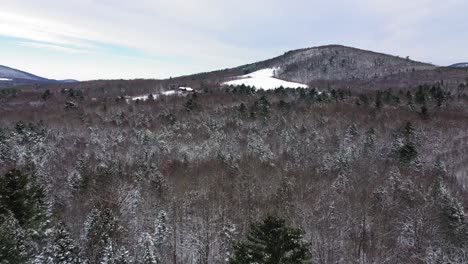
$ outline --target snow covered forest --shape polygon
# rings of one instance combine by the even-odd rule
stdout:
[[[263,91],[244,86],[216,87],[197,87],[197,93],[180,96],[167,96],[127,102],[123,95],[153,94],[156,84],[144,81],[95,82],[20,88],[0,89],[0,239],[0,263],[161,263],[206,264],[228,263],[232,260],[235,242],[245,239],[251,224],[272,216],[284,219],[288,225],[303,231],[303,244],[310,255],[310,263],[468,263],[468,219],[465,213],[468,203],[468,87],[466,82],[449,83],[442,81],[400,89],[366,90],[335,88],[330,85],[307,89],[279,89]]]

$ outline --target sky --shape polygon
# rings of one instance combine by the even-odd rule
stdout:
[[[468,1],[464,0],[319,0],[241,0],[231,1],[209,0],[41,0],[0,0],[0,64],[49,78],[86,80],[105,79],[164,78],[233,67],[277,56],[289,50],[331,44],[339,44],[391,54],[440,65],[447,65],[468,60]]]

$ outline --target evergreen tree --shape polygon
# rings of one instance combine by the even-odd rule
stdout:
[[[262,96],[259,100],[255,101],[254,104],[252,108],[252,113],[254,113],[253,117],[254,115],[258,113],[260,116],[264,116],[264,117],[268,115],[270,107],[270,103],[267,99],[266,96]]]
[[[376,109],[380,109],[382,106],[382,92],[378,91],[376,95],[375,101],[375,105]]]
[[[417,91],[415,95],[415,99],[416,103],[421,104],[421,105],[425,103],[426,103],[426,94],[423,86],[419,86]]]
[[[400,162],[404,164],[409,164],[414,160],[417,158],[418,153],[416,148],[416,144],[414,138],[414,132],[415,130],[413,126],[410,122],[407,122],[403,128],[401,128],[399,137],[401,140],[396,151],[397,153],[397,157]]]
[[[115,255],[114,264],[128,264],[132,263],[131,258],[129,254],[129,251],[124,248],[126,247],[123,247],[119,249]]]
[[[464,208],[463,207],[456,197],[453,197],[445,185],[441,176],[439,176],[432,188],[432,193],[435,205],[439,212],[439,222],[440,230],[449,243],[457,247],[462,247],[468,245],[468,220],[464,212]]]
[[[45,101],[51,97],[52,95],[52,94],[48,88],[41,96],[41,99]]]
[[[160,245],[164,243],[169,236],[171,229],[168,223],[167,213],[164,211],[160,211],[156,222],[155,225],[155,229],[153,237],[154,244],[156,245]]]
[[[104,210],[93,209],[90,214],[89,214],[85,223],[85,230],[84,239],[86,243],[86,252],[91,261],[98,263],[103,259],[103,257],[106,253],[106,249],[112,241],[112,238],[117,231],[117,222],[111,210],[107,208],[102,209]]]
[[[155,246],[152,238],[149,234],[145,233],[143,239],[143,245],[142,243],[143,251],[143,255],[141,261],[142,264],[159,264],[159,261],[156,254],[155,253]]]
[[[242,117],[245,116],[246,112],[247,112],[247,108],[245,104],[243,103],[241,103],[238,110],[239,111],[239,115]]]
[[[0,178],[0,216],[6,216],[11,213],[18,221],[20,226],[26,229],[33,229],[37,231],[41,228],[44,223],[46,215],[45,197],[44,190],[32,178],[32,173],[28,171],[22,171],[15,169],[13,169]]]
[[[376,139],[375,130],[372,128],[370,128],[366,133],[364,138],[363,145],[364,145],[363,147],[364,153],[368,154],[372,152],[375,148],[375,143]]]
[[[22,264],[27,262],[30,258],[32,254],[33,248],[32,240],[27,234],[12,214],[6,215],[0,215],[0,263],[4,264]]]
[[[230,260],[230,264],[293,264],[306,263],[310,260],[310,255],[307,244],[303,242],[303,230],[288,227],[285,220],[277,217],[270,216],[261,222],[253,224],[247,236],[246,241],[239,242],[235,242],[234,247],[234,255]]]
[[[420,114],[422,119],[429,119],[429,114],[427,106],[424,104],[421,108],[421,112]]]
[[[199,104],[196,102],[196,98],[195,96],[191,96],[193,97],[189,99],[184,105],[184,107],[188,112],[196,110],[200,108]]]
[[[106,247],[105,246],[104,251],[101,258],[100,264],[114,264],[114,253],[113,248],[111,240]]]
[[[360,94],[359,97],[359,105],[361,105],[361,104],[365,106],[368,106],[370,101],[368,96],[365,94]]]
[[[35,263],[52,264],[75,264],[84,263],[80,256],[80,250],[76,242],[71,236],[67,230],[65,224],[61,223],[56,226],[51,235],[51,238],[49,242],[42,255],[37,259],[36,259]]]

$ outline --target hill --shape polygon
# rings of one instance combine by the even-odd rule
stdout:
[[[458,68],[468,68],[468,62],[463,62],[465,63],[457,63],[449,66],[449,67]]]
[[[366,81],[385,77],[395,75],[420,71],[436,70],[438,67],[431,64],[414,61],[406,58],[350,47],[339,45],[322,46],[288,51],[282,55],[266,60],[231,68],[215,71],[179,77],[166,80],[166,82],[190,85],[197,87],[201,84],[219,84],[229,80],[261,70],[275,68],[275,77],[285,81],[307,84],[318,81],[344,81],[355,80]]]
[[[36,84],[50,84],[64,82],[77,82],[74,80],[68,80],[60,81],[46,78],[42,77],[26,72],[16,69],[1,65],[0,66],[0,87],[8,87],[21,85]]]

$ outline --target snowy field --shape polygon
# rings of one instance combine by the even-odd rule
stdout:
[[[240,76],[235,80],[229,81],[224,83],[224,85],[233,85],[235,86],[243,84],[247,86],[254,86],[258,89],[268,90],[275,89],[280,87],[289,88],[307,88],[308,86],[304,84],[292,82],[285,81],[274,77],[277,69],[275,68],[266,68],[268,69],[263,69],[246,75]]]
[[[0,81],[12,81],[12,79],[4,78],[0,78]]]

